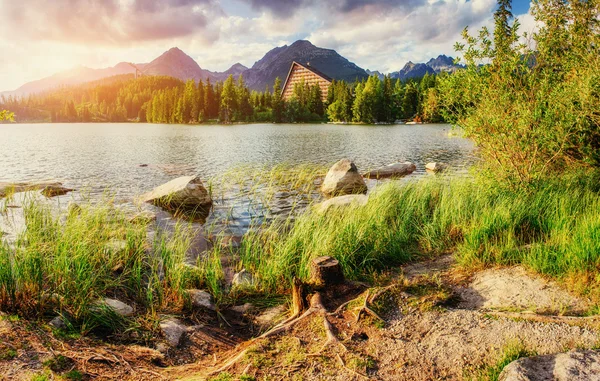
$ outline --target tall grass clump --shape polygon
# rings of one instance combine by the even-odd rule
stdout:
[[[178,226],[172,234],[159,234],[154,238],[148,236],[148,222],[131,219],[127,214],[115,207],[110,200],[73,207],[67,211],[59,212],[37,199],[25,201],[23,208],[26,229],[11,243],[4,241],[0,244],[0,310],[11,311],[25,317],[32,317],[58,313],[86,331],[95,327],[103,316],[115,323],[119,320],[97,302],[105,297],[115,298],[135,306],[137,316],[180,307],[183,303],[186,289],[203,283],[195,269],[185,265],[185,255],[191,243],[191,231],[184,226]]]
[[[329,255],[339,260],[347,277],[355,279],[367,278],[374,272],[425,256],[432,256],[454,251],[460,264],[470,267],[522,264],[542,273],[561,278],[576,274],[595,272],[600,264],[600,198],[596,184],[596,175],[580,175],[574,177],[543,181],[528,189],[510,189],[497,187],[473,178],[447,178],[427,179],[403,184],[393,183],[382,185],[371,194],[367,205],[328,210],[325,214],[313,210],[301,215],[292,227],[276,222],[261,230],[249,234],[243,242],[240,257],[241,265],[258,275],[264,290],[281,292],[288,287],[293,277],[308,278],[310,261],[315,257]]]

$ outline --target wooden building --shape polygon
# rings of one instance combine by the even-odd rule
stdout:
[[[284,100],[288,100],[292,97],[294,89],[294,85],[304,79],[304,82],[310,86],[317,84],[320,86],[322,100],[325,102],[327,98],[328,89],[332,81],[328,76],[322,73],[313,67],[308,63],[304,65],[294,61],[292,64],[282,90],[282,96]]]

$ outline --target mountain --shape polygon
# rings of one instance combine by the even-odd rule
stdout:
[[[376,76],[381,80],[383,80],[385,76],[384,74],[378,71],[372,71],[368,69],[366,69],[365,72],[370,76]]]
[[[232,75],[235,77],[237,77],[248,69],[247,67],[239,63],[235,63],[237,64],[232,65],[228,70],[222,73],[221,74],[227,77],[227,76]]]
[[[390,77],[394,79],[399,79],[404,80],[412,78],[417,78],[422,77],[426,74],[435,74],[436,72],[433,68],[426,64],[422,63],[413,63],[410,61],[399,71],[390,73]]]
[[[310,65],[333,79],[352,81],[359,79],[365,78],[369,75],[364,70],[340,55],[335,50],[320,48],[305,40],[298,40],[289,46],[277,47],[268,52],[263,58],[258,61],[248,70],[243,73],[246,83],[251,89],[260,90],[264,90],[266,86],[272,87],[277,77],[285,81],[293,61],[296,61],[303,64],[310,63]]]
[[[435,70],[436,73],[443,72],[453,72],[460,68],[464,68],[464,65],[456,64],[454,62],[454,58],[444,55],[440,55],[436,58],[431,58],[426,64],[430,67]]]
[[[124,74],[131,74],[135,73],[135,69],[126,62],[122,62],[113,67],[98,69],[93,69],[81,66],[38,80],[26,83],[14,91],[6,92],[0,94],[19,96],[48,91],[58,87],[75,85],[100,79],[107,77]]]

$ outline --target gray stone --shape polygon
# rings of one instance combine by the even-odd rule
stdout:
[[[212,200],[209,193],[198,176],[183,176],[170,181],[141,196],[141,200],[174,211],[180,211],[199,212],[209,210],[212,205]]]
[[[363,194],[367,192],[367,187],[365,182],[354,163],[347,159],[342,159],[330,168],[325,178],[321,187],[321,192],[328,196],[335,196],[349,194]]]
[[[600,380],[600,352],[591,350],[575,351],[550,355],[537,356],[519,359],[506,366],[499,377],[499,381],[544,381],[548,380],[561,381],[577,381]]]
[[[56,329],[60,329],[63,330],[67,328],[67,325],[62,316],[55,316],[48,324],[51,326]]]
[[[112,309],[116,313],[120,315],[125,317],[130,316],[134,314],[134,309],[130,306],[118,300],[109,298],[105,298],[97,302],[97,304],[106,306]]]
[[[447,165],[443,163],[436,162],[432,162],[427,164],[426,165],[426,170],[433,172],[441,172],[447,169]]]
[[[413,163],[407,162],[403,163],[397,163],[385,166],[375,170],[365,173],[363,177],[374,179],[396,177],[401,177],[406,176],[410,174],[416,170],[416,167]]]
[[[179,345],[187,330],[186,326],[182,322],[177,319],[169,319],[160,323],[160,327],[163,334],[166,340],[171,346],[175,347]]]
[[[255,281],[253,274],[252,274],[244,269],[241,270],[241,271],[235,274],[232,280],[232,286],[235,287],[250,287],[254,285]]]
[[[240,314],[245,314],[252,310],[255,307],[250,303],[244,303],[246,304],[235,306],[230,308],[231,310]]]
[[[346,195],[342,196],[338,196],[327,200],[315,205],[315,209],[318,213],[322,214],[327,212],[330,208],[335,207],[359,206],[363,206],[367,204],[368,200],[368,196],[364,195]]]
[[[257,325],[264,327],[268,327],[272,326],[276,324],[283,319],[287,310],[284,305],[276,306],[275,307],[269,308],[262,312],[260,315],[256,316],[254,320]]]
[[[191,303],[193,307],[198,308],[203,308],[215,311],[215,304],[214,306],[212,295],[208,292],[204,290],[191,289],[186,291],[190,297]]]

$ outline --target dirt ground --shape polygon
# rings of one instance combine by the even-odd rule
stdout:
[[[344,295],[334,292],[323,292],[324,308],[292,325],[286,330],[264,338],[249,341],[233,338],[226,339],[207,327],[198,326],[188,333],[188,338],[182,347],[165,354],[144,346],[108,345],[88,339],[58,340],[49,330],[28,328],[24,322],[14,321],[5,316],[0,325],[0,372],[6,380],[31,379],[32,374],[46,374],[49,380],[77,369],[83,379],[179,379],[194,380],[211,379],[222,380],[454,380],[473,379],[479,370],[497,361],[506,345],[518,344],[539,355],[563,352],[577,348],[594,348],[598,346],[600,321],[593,317],[581,316],[590,306],[589,301],[572,295],[554,283],[533,275],[519,267],[484,270],[470,277],[463,276],[456,271],[451,256],[444,256],[435,260],[407,265],[389,289],[350,288]],[[49,361],[63,355],[65,364],[55,373]],[[343,300],[357,297],[353,301],[335,311]],[[222,366],[232,359],[228,367]]]

